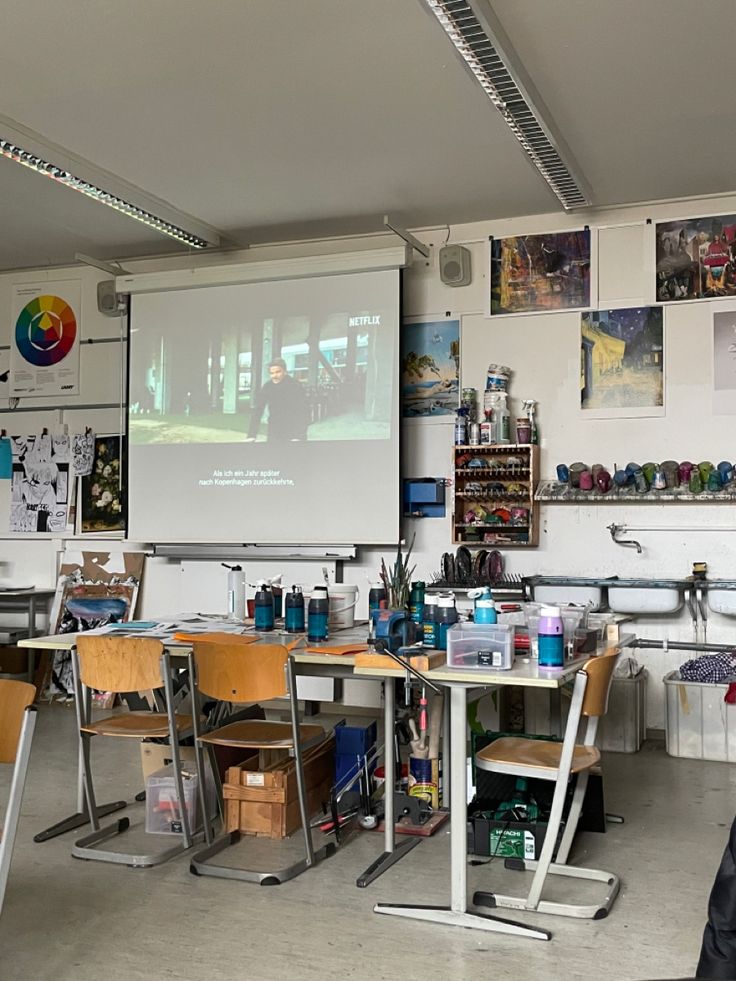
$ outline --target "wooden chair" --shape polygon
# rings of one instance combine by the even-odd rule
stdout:
[[[273,871],[260,871],[209,864],[211,858],[241,839],[240,831],[227,832],[215,841],[209,817],[203,822],[207,847],[193,856],[190,867],[191,873],[274,885],[289,880],[336,851],[333,843],[315,851],[312,840],[302,759],[303,752],[323,742],[327,737],[321,726],[299,724],[295,677],[287,648],[278,644],[239,645],[207,642],[194,644],[189,661],[192,686],[196,754],[199,779],[200,804],[203,814],[207,814],[203,794],[204,748],[208,748],[213,772],[218,772],[213,757],[214,745],[260,750],[287,749],[294,757],[300,813],[305,845],[305,857],[289,866]],[[199,710],[202,696],[225,702],[245,704],[287,695],[287,674],[291,713],[291,723],[249,720],[230,723],[208,732],[201,732]],[[221,811],[223,809],[222,790],[219,786]]]
[[[92,833],[77,841],[72,850],[73,857],[144,867],[158,865],[188,849],[194,842],[186,810],[179,744],[180,739],[193,733],[192,716],[175,714],[172,676],[169,657],[160,641],[154,639],[101,636],[79,636],[72,658],[76,708],[82,753],[83,782]],[[129,818],[123,818],[104,828],[99,824],[91,770],[91,742],[94,735],[130,738],[169,738],[172,758],[176,803],[181,819],[181,840],[174,846],[152,853],[132,854],[100,849],[94,847],[129,828]],[[91,689],[119,693],[146,691],[163,692],[166,712],[135,711],[111,715],[93,722],[91,710]]]
[[[13,771],[4,828],[0,829],[0,914],[2,910],[20,812],[37,713],[33,704],[36,694],[35,686],[25,682],[2,679],[0,683],[0,763],[13,764]]]
[[[599,718],[605,714],[613,671],[619,651],[613,648],[604,654],[589,660],[576,675],[563,742],[506,737],[496,740],[476,754],[476,766],[493,772],[556,781],[547,831],[538,861],[507,859],[505,867],[535,872],[528,896],[518,897],[483,891],[474,893],[473,903],[480,906],[512,908],[601,920],[608,914],[620,887],[619,877],[608,872],[568,865],[567,861],[579,820],[591,768],[600,761],[600,752],[594,744]],[[603,902],[581,905],[541,900],[541,894],[548,874],[600,881],[608,886]],[[566,824],[554,863],[552,857],[558,838],[569,782],[572,775],[577,775],[577,780]],[[582,745],[576,742],[581,717],[588,717]]]

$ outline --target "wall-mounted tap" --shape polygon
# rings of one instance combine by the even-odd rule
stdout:
[[[629,547],[636,548],[638,554],[642,554],[642,547],[638,541],[634,540],[628,540],[620,539],[616,536],[623,531],[624,526],[613,523],[607,527],[615,544],[625,547]]]

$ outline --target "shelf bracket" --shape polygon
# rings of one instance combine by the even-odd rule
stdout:
[[[429,258],[430,254],[430,249],[407,230],[391,222],[389,217],[386,213],[383,217],[383,226],[393,232],[406,242],[409,246],[418,252],[425,258]]]

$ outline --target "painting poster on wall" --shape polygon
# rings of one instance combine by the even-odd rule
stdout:
[[[45,434],[12,437],[12,468],[9,530],[15,532],[33,533],[38,532],[63,532],[67,525],[71,490],[70,461],[70,443],[68,435]]]
[[[585,415],[594,418],[617,416],[623,417],[664,415],[664,349],[663,310],[657,306],[585,312],[581,316],[580,361],[580,405]]]
[[[722,306],[713,312],[713,412],[720,414],[736,414],[736,308],[723,310]]]
[[[657,223],[655,227],[656,255],[656,297],[658,302],[665,302],[736,296],[736,214],[722,215]]]
[[[555,311],[590,307],[591,234],[589,228],[576,231],[491,238],[491,315]]]
[[[12,288],[10,367],[10,397],[71,395],[79,393],[81,286],[79,280],[38,284],[16,284]]]
[[[124,462],[120,458],[121,440],[120,435],[94,436],[94,454],[90,474],[80,478],[80,533],[120,532],[125,530],[125,503]]]
[[[447,421],[447,417],[453,416],[459,404],[459,365],[460,323],[458,319],[437,319],[403,322],[401,332],[401,389],[402,417],[407,418],[427,418]]]

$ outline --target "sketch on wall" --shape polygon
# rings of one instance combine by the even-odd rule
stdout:
[[[441,418],[453,415],[459,404],[459,365],[460,323],[457,319],[438,319],[402,323],[401,333],[401,392],[402,414],[404,418]]]
[[[585,308],[590,306],[591,234],[589,228],[576,231],[491,238],[491,315],[553,311]]]
[[[588,416],[655,416],[664,414],[664,348],[663,309],[656,307],[641,307],[586,312],[581,315],[580,357],[580,407]]]
[[[70,441],[68,435],[44,434],[40,435],[20,436],[12,437],[12,462],[11,495],[9,530],[15,532],[62,532],[67,527],[72,477],[70,473]]]

